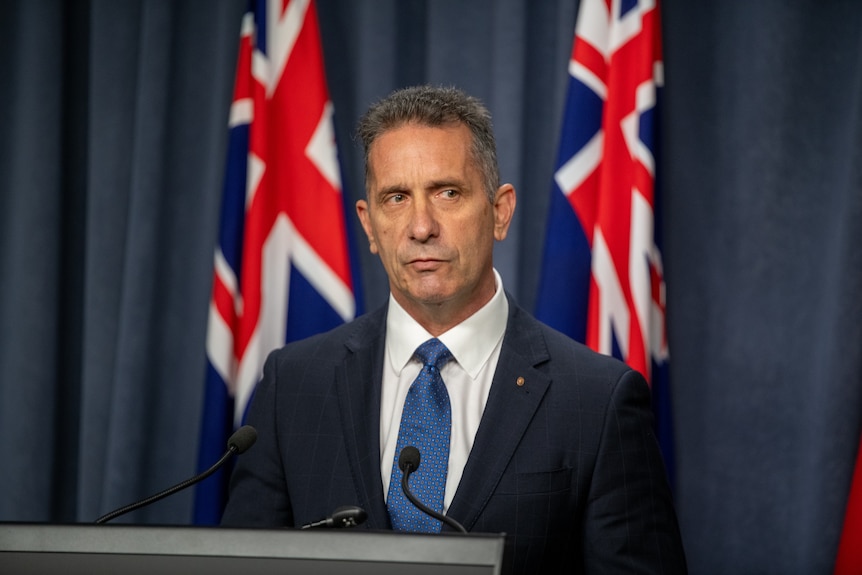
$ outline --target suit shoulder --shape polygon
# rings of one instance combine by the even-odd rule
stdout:
[[[523,336],[517,347],[523,349],[529,345],[537,369],[554,374],[578,375],[574,378],[584,384],[602,382],[603,387],[609,386],[613,388],[617,382],[630,372],[637,374],[631,367],[616,358],[599,353],[581,343],[545,324],[520,308],[512,318],[513,323]]]
[[[562,353],[564,357],[573,357],[580,361],[586,361],[602,365],[611,370],[617,372],[621,372],[632,369],[619,359],[598,352],[560,332],[546,325],[542,324],[544,333],[550,349],[557,352],[555,355]]]
[[[630,369],[624,363],[617,359],[597,352],[567,335],[544,323],[525,310],[516,306],[511,315],[510,320],[515,328],[520,332],[539,333],[547,346],[548,352],[555,360],[561,357],[571,357],[581,360],[590,360],[623,370]]]
[[[384,336],[385,322],[385,308],[365,314],[347,323],[338,326],[328,331],[311,336],[304,339],[289,343],[270,353],[270,361],[282,362],[289,361],[303,361],[341,358],[346,354],[372,342],[376,338]]]

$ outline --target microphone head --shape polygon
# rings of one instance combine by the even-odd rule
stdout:
[[[336,509],[331,516],[332,526],[337,528],[354,527],[364,522],[367,518],[367,514],[364,509],[356,506],[344,506]]]
[[[421,458],[419,450],[415,447],[409,445],[404,447],[400,453],[398,463],[399,469],[404,473],[406,473],[406,469],[409,464],[411,472],[417,470],[419,466]]]
[[[242,454],[252,446],[257,441],[257,432],[255,428],[249,425],[244,425],[231,435],[228,441],[227,448],[237,454]]]

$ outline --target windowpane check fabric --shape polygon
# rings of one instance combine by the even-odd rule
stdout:
[[[442,342],[434,338],[420,345],[414,354],[423,364],[422,370],[411,385],[404,403],[388,494],[387,505],[394,530],[418,532],[439,532],[442,524],[419,510],[405,497],[401,488],[402,473],[398,466],[398,458],[404,447],[411,445],[417,448],[422,456],[419,469],[412,472],[409,479],[411,491],[423,504],[442,513],[449,455],[451,420],[451,410],[449,396],[439,371],[452,357],[451,353]]]

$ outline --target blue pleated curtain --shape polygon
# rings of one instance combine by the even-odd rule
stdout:
[[[194,474],[205,361],[204,342],[232,82],[244,0],[8,0],[0,5],[0,431],[5,446],[0,473],[0,521],[84,522]],[[661,183],[672,375],[677,439],[677,504],[692,572],[829,573],[834,559],[862,421],[862,144],[862,5],[852,0],[735,3],[668,0],[662,3],[666,78]],[[560,0],[317,0],[328,78],[350,194],[362,194],[362,158],[351,131],[366,105],[397,87],[422,82],[457,85],[484,99],[494,114],[503,178],[517,186],[519,201],[514,228],[495,256],[505,284],[525,308],[533,308],[577,2]],[[191,495],[181,494],[123,519],[140,523],[182,524],[190,522]],[[367,310],[385,302],[387,281],[378,262],[363,248],[362,274]]]

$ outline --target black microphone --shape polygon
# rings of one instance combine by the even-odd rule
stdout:
[[[402,472],[402,480],[401,484],[404,494],[410,502],[423,512],[440,521],[445,523],[457,531],[463,533],[467,533],[466,529],[457,521],[428,507],[416,498],[410,490],[408,485],[408,481],[410,474],[418,469],[421,458],[419,450],[413,446],[405,446],[400,453],[398,463],[399,468]]]
[[[115,510],[102,516],[95,521],[96,524],[101,524],[127,513],[155,502],[192,485],[208,477],[224,465],[231,456],[235,454],[239,455],[248,450],[257,441],[257,433],[254,427],[247,425],[237,430],[229,439],[227,445],[227,450],[221,458],[207,470],[170,488],[137,502]]]
[[[367,514],[365,510],[356,506],[344,506],[336,509],[330,516],[325,519],[303,525],[301,529],[306,529],[323,527],[330,528],[339,528],[354,527],[364,522],[367,518]]]

